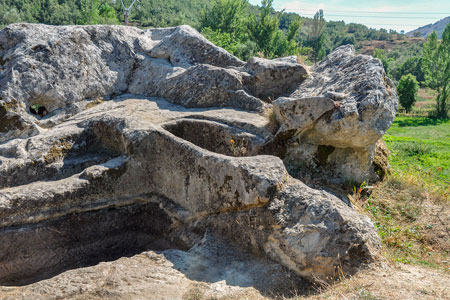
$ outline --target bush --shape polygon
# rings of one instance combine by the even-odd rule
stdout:
[[[413,106],[416,100],[416,96],[419,86],[418,88],[418,83],[415,76],[411,74],[407,74],[407,75],[402,76],[397,87],[397,91],[399,96],[399,101],[402,106],[406,109],[406,112],[409,112]]]

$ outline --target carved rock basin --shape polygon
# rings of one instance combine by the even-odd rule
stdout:
[[[2,259],[0,265],[0,277],[3,283],[25,282],[36,276],[61,270],[77,261],[85,263],[118,255],[130,247],[137,251],[162,238],[177,247],[190,248],[195,244],[200,233],[211,229],[243,249],[270,257],[301,275],[326,277],[334,274],[336,265],[342,265],[346,271],[352,271],[362,262],[370,261],[379,248],[379,241],[372,224],[367,217],[360,215],[341,200],[323,191],[314,190],[289,176],[281,160],[275,156],[257,155],[257,150],[263,136],[268,135],[266,118],[257,114],[231,109],[203,109],[194,112],[159,99],[135,99],[130,95],[119,100],[106,102],[79,114],[45,134],[2,145],[27,155],[3,160],[2,167],[11,174],[22,174],[20,169],[35,164],[47,166],[34,169],[35,177],[45,179],[3,188],[0,195],[0,213],[2,230],[0,234]],[[96,134],[98,147],[105,153],[115,153],[114,157],[107,161],[85,166],[84,170],[67,177],[47,176],[49,170],[63,170],[72,149],[82,149],[83,140],[77,138],[91,128]],[[251,156],[237,157],[221,154],[233,154],[229,136],[237,141],[239,137],[247,138]],[[190,135],[199,122],[207,131],[209,137],[215,141],[222,140],[218,153],[207,150],[212,144]],[[54,162],[44,161],[52,153],[59,153]],[[189,136],[185,136],[179,126],[189,126]],[[200,114],[204,120],[192,118]]]
[[[331,278],[340,270],[351,273],[374,259],[380,248],[380,241],[370,220],[342,200],[323,190],[310,188],[287,172],[306,160],[312,166],[329,168],[337,179],[370,177],[374,145],[391,124],[397,98],[377,59],[354,54],[352,47],[340,47],[316,68],[323,73],[299,65],[293,57],[274,60],[252,59],[245,63],[208,42],[190,27],[142,30],[117,26],[55,27],[20,23],[0,31],[2,66],[0,78],[0,132],[0,284],[24,284],[52,276],[64,270],[139,252],[146,249],[193,248],[208,234],[224,239],[234,247],[258,257],[265,257],[310,280]],[[33,103],[45,105],[51,113],[43,118],[29,113],[27,109]],[[311,90],[319,83],[329,84],[329,92]],[[369,137],[360,131],[370,127]],[[271,104],[265,101],[274,97],[279,99]],[[346,131],[353,140],[346,142]],[[372,73],[370,80],[362,79]],[[342,76],[354,79],[341,80]]]

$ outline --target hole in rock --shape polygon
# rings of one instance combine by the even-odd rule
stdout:
[[[258,136],[238,128],[214,121],[190,119],[185,119],[165,125],[162,127],[174,135],[209,151],[231,156],[237,156],[241,157],[246,156],[252,156],[257,155],[264,143],[264,139]]]
[[[316,158],[320,166],[325,166],[327,162],[328,157],[334,152],[335,148],[335,147],[327,145],[319,145],[317,149],[316,156]]]
[[[165,238],[171,224],[169,217],[154,202],[123,207],[117,207],[82,213],[75,213],[56,219],[34,224],[17,227],[2,228],[0,232],[0,285],[16,286],[25,285],[52,277],[66,270],[95,265],[100,262],[114,260],[121,257],[134,255],[146,250],[161,250],[177,248]]]
[[[29,108],[30,113],[37,115],[41,116],[39,117],[43,117],[46,116],[48,113],[48,111],[44,105],[40,104],[33,104],[35,105],[31,105]]]

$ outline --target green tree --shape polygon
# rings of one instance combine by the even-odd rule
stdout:
[[[419,88],[418,83],[415,76],[411,74],[407,74],[407,75],[402,76],[397,87],[397,91],[399,96],[399,101],[402,106],[406,109],[406,112],[409,112],[413,106],[416,100],[416,94]]]
[[[299,22],[292,22],[289,26],[287,36],[279,29],[280,23],[279,15],[275,12],[272,6],[274,0],[262,0],[261,10],[258,16],[252,15],[249,19],[247,26],[250,40],[254,41],[257,45],[259,50],[267,57],[273,58],[274,57],[297,54],[299,50],[298,46],[294,38],[297,34],[300,26]]]
[[[279,30],[279,21],[278,17],[274,14],[272,14],[273,10],[272,6],[273,0],[262,0],[262,6],[260,14],[257,18],[254,14],[249,18],[248,27],[251,38],[258,46],[263,52],[265,56],[270,56],[271,48],[272,41],[277,30]]]
[[[390,76],[390,63],[394,60],[391,58],[387,58],[387,57],[384,50],[376,48],[377,49],[374,49],[372,56],[381,60],[382,63],[386,74],[388,76]]]
[[[240,44],[239,41],[238,41],[234,39],[232,34],[230,33],[212,30],[210,27],[205,27],[207,28],[203,28],[202,33],[206,38],[214,44],[218,46],[223,48],[229,52],[234,54],[237,50]]]
[[[214,31],[219,31],[223,33],[238,35],[242,34],[243,28],[243,21],[244,13],[247,7],[247,2],[243,0],[215,0],[211,8],[207,11],[203,11],[202,15],[200,19],[200,29],[209,28]]]
[[[440,118],[446,118],[449,116],[450,106],[450,24],[447,24],[442,36],[442,41],[439,43],[436,31],[429,35],[427,41],[424,45],[423,58],[423,65],[424,67],[426,84],[437,91],[436,104],[436,115]]]
[[[315,15],[311,23],[309,38],[309,45],[313,49],[312,56],[314,63],[321,60],[325,57],[326,52],[325,51],[324,44],[325,38],[324,34],[324,30],[326,22],[323,16],[323,10],[319,10]]]
[[[423,69],[423,58],[418,56],[408,57],[400,67],[400,70],[398,75],[402,76],[407,74],[411,74],[415,76],[418,82],[422,84],[425,80],[425,75]]]
[[[97,20],[99,24],[119,24],[119,21],[117,17],[117,13],[115,9],[107,3],[103,3],[98,7],[99,15],[98,19]]]
[[[117,17],[116,10],[111,6],[107,2],[99,0],[80,0],[80,5],[81,17],[77,23],[84,24],[119,24],[119,21]]]
[[[19,13],[16,8],[11,8],[11,9],[4,13],[3,16],[0,16],[1,17],[1,21],[3,24],[7,24],[16,23],[21,21],[21,17]]]
[[[248,13],[248,2],[244,0],[216,0],[208,10],[203,10],[200,20],[200,29],[202,34],[209,40],[216,45],[221,47],[233,54],[244,60],[248,60],[252,56],[256,55],[258,51],[258,46],[253,42],[249,40],[244,18]]]

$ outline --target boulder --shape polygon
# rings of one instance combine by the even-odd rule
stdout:
[[[262,94],[279,96],[280,92],[272,93],[279,84],[289,88],[284,94],[295,88],[306,76],[306,69],[297,63],[254,59],[246,64],[210,42],[189,26],[181,26],[173,28],[141,30],[133,27],[113,26],[52,26],[36,24],[15,24],[7,27],[0,32],[1,75],[0,80],[0,103],[2,119],[8,119],[7,124],[0,124],[0,142],[15,137],[29,136],[40,132],[34,124],[36,120],[29,112],[29,106],[36,104],[44,105],[48,110],[73,114],[79,112],[84,105],[79,103],[89,98],[94,99],[98,97],[108,98],[128,92],[140,95],[163,97],[167,100],[188,107],[230,106],[255,111],[262,111],[266,105],[258,98],[263,90],[257,87],[266,84],[272,85],[271,91]]]
[[[348,177],[368,176],[375,142],[391,124],[396,104],[396,97],[377,60],[354,54],[352,47],[341,47],[328,56],[326,60],[311,70],[297,63],[294,57],[272,60],[254,58],[245,63],[212,44],[189,26],[148,30],[119,26],[50,26],[35,24],[17,24],[0,31],[2,67],[0,78],[0,132],[0,284],[24,284],[52,276],[64,270],[136,253],[160,244],[185,250],[196,248],[210,233],[230,243],[230,247],[257,257],[268,258],[309,280],[328,280],[341,273],[352,273],[373,260],[380,249],[380,240],[371,221],[345,201],[321,189],[313,189],[290,175],[304,161],[330,168],[335,177],[351,167]],[[33,115],[28,108],[35,104],[43,105],[50,113],[44,116]],[[279,125],[277,132],[273,132],[273,119],[266,115],[272,110]]]
[[[289,134],[289,139],[286,143],[287,152],[284,158],[285,162],[293,169],[305,166],[312,168],[322,167],[332,171],[334,179],[338,178],[342,181],[353,181],[360,182],[370,179],[376,179],[376,173],[372,164],[376,143],[384,134],[393,122],[398,102],[394,84],[386,76],[382,63],[377,59],[367,55],[356,55],[352,45],[346,45],[338,48],[312,69],[309,77],[288,97],[279,98],[273,103],[275,116],[280,124],[279,135]]]

